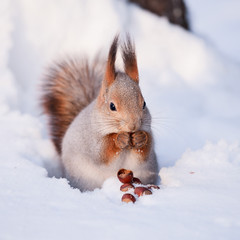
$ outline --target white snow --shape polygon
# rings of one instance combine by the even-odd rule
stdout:
[[[187,32],[180,28],[169,24],[166,19],[158,17],[122,0],[87,1],[81,0],[52,0],[44,1],[22,0],[16,1],[0,0],[0,178],[0,239],[60,239],[205,239],[240,239],[240,233],[240,106],[240,50],[239,46],[240,34],[239,1],[205,1],[187,0],[193,32]],[[120,201],[122,194],[119,190],[120,184],[116,178],[108,179],[104,184],[102,189],[84,193],[70,187],[66,179],[60,178],[61,174],[59,160],[48,135],[46,120],[39,106],[39,85],[46,66],[54,59],[72,54],[82,54],[92,57],[100,50],[105,57],[114,35],[119,32],[130,32],[135,40],[140,74],[141,87],[147,104],[153,114],[153,129],[156,141],[156,149],[160,165],[161,190],[154,190],[154,195],[141,197],[135,204],[125,204]]]

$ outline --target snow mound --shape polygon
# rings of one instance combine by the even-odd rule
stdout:
[[[238,187],[239,182],[240,178],[239,174],[240,170],[240,147],[238,143],[233,144],[229,144],[223,140],[215,144],[208,142],[202,149],[194,151],[189,149],[182,156],[176,163],[173,167],[166,168],[162,168],[160,172],[161,179],[163,185],[170,187],[174,187],[187,186],[199,188],[199,187],[210,186],[217,189],[221,189],[221,191],[225,191],[223,187],[232,188],[232,190]]]
[[[74,239],[79,236],[79,230],[84,239],[93,239],[100,236],[104,239],[122,238],[145,239],[150,236],[154,239],[159,239],[159,234],[166,239],[178,239],[180,235],[182,239],[237,239],[240,224],[239,217],[240,210],[239,203],[239,182],[240,178],[239,171],[240,149],[238,144],[228,144],[223,141],[217,144],[207,143],[202,149],[195,151],[188,150],[177,163],[174,167],[162,168],[160,174],[163,183],[160,190],[154,190],[153,195],[140,197],[135,204],[121,203],[120,183],[116,177],[106,180],[102,188],[91,192],[80,193],[78,189],[72,189],[65,179],[48,178],[45,169],[29,161],[27,156],[16,156],[8,159],[7,163],[1,166],[0,197],[2,204],[0,205],[1,217],[5,219],[1,223],[1,238],[6,239],[10,237],[16,239],[51,239],[55,238],[62,239],[70,238]]]

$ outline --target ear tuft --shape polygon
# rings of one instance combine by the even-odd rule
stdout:
[[[135,47],[133,42],[132,42],[130,37],[129,34],[127,34],[125,43],[122,46],[122,54],[124,65],[125,71],[126,73],[130,78],[138,83],[139,81],[139,77],[137,63],[135,51]]]
[[[119,36],[117,35],[116,35],[113,41],[109,51],[107,65],[106,67],[105,78],[107,85],[108,86],[110,86],[113,82],[114,81],[116,76],[115,65],[116,56],[117,52],[118,44],[118,40]]]

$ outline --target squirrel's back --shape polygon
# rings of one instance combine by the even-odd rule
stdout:
[[[53,142],[59,154],[61,154],[61,148],[62,140],[67,129],[73,120],[78,114],[83,109],[87,106],[97,97],[103,76],[104,62],[97,58],[90,64],[86,59],[74,58],[70,58],[55,64],[47,70],[47,73],[42,86],[43,92],[41,102],[44,112],[48,115],[50,128],[50,134]]]

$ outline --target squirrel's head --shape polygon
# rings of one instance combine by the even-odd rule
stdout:
[[[125,72],[116,72],[115,67],[115,63],[118,45],[118,36],[116,36],[110,48],[106,68],[105,74],[97,101],[98,107],[103,114],[104,122],[112,132],[118,132],[123,131],[130,132],[134,132],[145,126],[143,125],[149,126],[151,121],[149,112],[147,108],[139,86],[139,79],[137,63],[134,45],[133,44],[128,35],[126,42],[122,46],[122,55]]]

